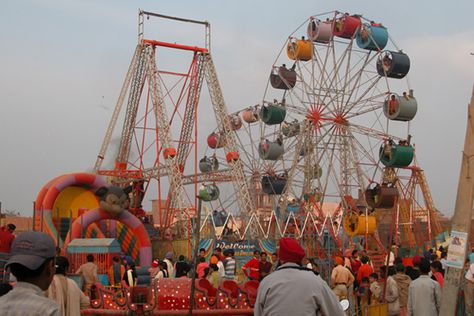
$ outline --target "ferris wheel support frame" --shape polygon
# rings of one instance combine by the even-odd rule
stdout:
[[[238,152],[235,133],[231,126],[230,118],[225,103],[222,91],[220,86],[215,68],[211,55],[209,53],[204,55],[206,63],[205,68],[205,76],[209,90],[218,128],[223,134],[225,138],[225,143],[224,147],[227,154],[233,152]],[[230,163],[234,179],[232,182],[237,196],[240,207],[240,211],[250,217],[256,212],[255,202],[252,195],[250,193],[250,188],[245,177],[242,160],[238,159]],[[259,227],[256,225],[251,225],[250,230],[251,237],[254,238],[259,235]]]

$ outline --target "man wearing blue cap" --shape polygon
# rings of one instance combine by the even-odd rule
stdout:
[[[57,304],[53,301],[45,297],[44,291],[47,290],[53,279],[55,272],[55,244],[52,238],[47,234],[40,232],[26,232],[17,236],[13,242],[10,254],[11,256],[6,265],[11,271],[18,281],[14,289],[0,298],[0,315],[5,316],[35,315],[42,316],[59,316],[59,310]]]

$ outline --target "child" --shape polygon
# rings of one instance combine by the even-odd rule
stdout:
[[[199,262],[196,268],[197,277],[200,278],[204,278],[205,276],[205,269],[208,268],[209,268],[209,264],[206,262],[204,257],[200,257],[199,260]]]
[[[380,303],[380,299],[382,292],[382,288],[378,281],[378,275],[377,273],[373,273],[369,275],[370,289],[371,296],[370,297],[370,301],[372,305],[375,304]]]
[[[356,291],[356,297],[357,295],[359,302],[360,300],[360,306],[362,307],[370,304],[370,294],[371,296],[370,287],[370,281],[368,277],[364,277],[361,282],[359,286],[357,293]]]
[[[209,273],[207,277],[207,278],[212,285],[216,288],[218,288],[219,284],[219,277],[218,268],[216,264],[210,264],[209,267]]]

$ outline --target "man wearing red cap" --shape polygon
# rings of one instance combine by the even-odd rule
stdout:
[[[305,256],[305,252],[295,239],[289,238],[281,238],[279,248],[279,254],[280,266],[272,273],[263,279],[260,284],[254,309],[254,316],[285,316],[289,315],[293,316],[320,315],[345,316],[337,298],[326,283],[318,276],[315,275],[311,270],[301,266],[301,261]]]
[[[154,279],[160,270],[159,267],[159,260],[153,260],[153,261],[150,268],[148,270],[151,279]]]

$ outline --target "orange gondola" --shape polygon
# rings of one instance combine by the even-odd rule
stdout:
[[[165,148],[163,154],[164,158],[167,159],[174,158],[176,156],[177,152],[175,148],[171,148],[172,147],[168,148]]]

